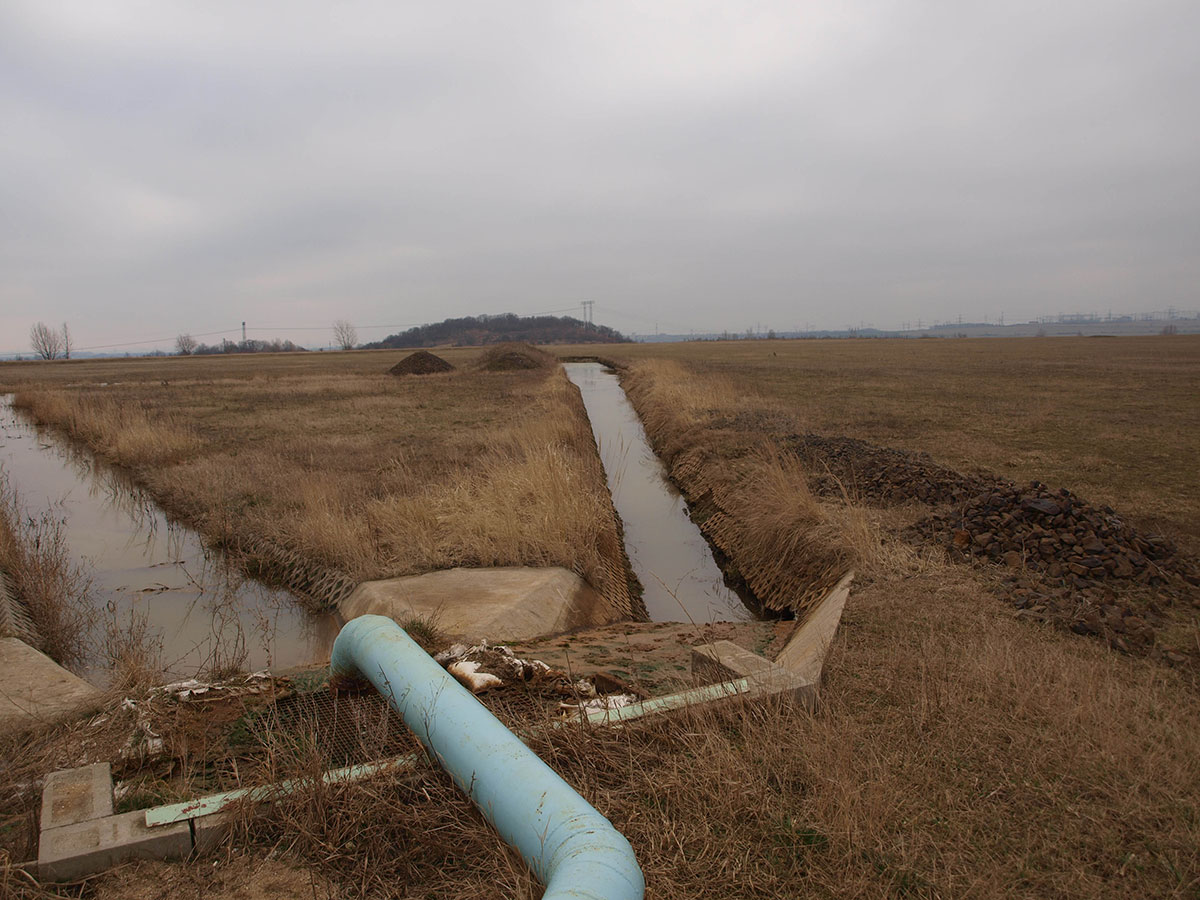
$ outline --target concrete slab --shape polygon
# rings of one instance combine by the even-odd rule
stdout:
[[[850,572],[842,578],[832,591],[812,610],[804,622],[795,632],[775,660],[777,664],[794,672],[810,682],[819,683],[825,658],[836,634],[849,593],[854,573]]]
[[[186,858],[192,850],[191,829],[187,821],[149,829],[145,824],[145,810],[137,810],[132,812],[44,830],[40,836],[38,862],[39,878],[44,881],[74,881],[132,859],[178,860]]]
[[[113,815],[113,785],[110,763],[102,762],[79,768],[54,772],[47,776],[43,790],[41,814],[41,827],[43,831]]]
[[[718,684],[744,678],[751,680],[751,687],[744,696],[757,697],[781,694],[811,709],[815,705],[817,685],[797,673],[780,666],[731,642],[724,640],[692,648],[692,673],[701,684]]]
[[[363,583],[338,605],[346,621],[367,614],[383,615],[398,620],[414,615],[433,618],[444,633],[471,640],[508,641],[528,639],[612,621],[599,595],[577,575],[563,568],[508,567],[477,569],[458,568],[414,576]]]
[[[0,638],[0,727],[7,731],[20,730],[40,723],[52,723],[98,708],[102,695],[99,689],[63,668],[44,654],[16,638]]]

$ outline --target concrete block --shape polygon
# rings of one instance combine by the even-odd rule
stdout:
[[[188,857],[192,848],[191,829],[187,821],[149,829],[145,824],[145,810],[129,812],[42,831],[39,844],[38,871],[42,881],[74,881],[132,859],[180,860]]]
[[[607,609],[601,597],[576,574],[563,568],[497,567],[480,569],[460,568],[363,583],[337,605],[345,621],[367,614],[384,615],[398,621],[413,615],[433,618],[444,633],[473,641],[482,638],[495,642],[528,639],[581,627],[604,624],[624,617],[620,611]]]
[[[799,674],[784,668],[727,640],[694,647],[692,651],[692,672],[702,684],[714,684],[744,678],[752,679],[753,686],[746,696],[757,697],[782,695],[812,709],[816,695],[816,684]]]
[[[41,724],[57,722],[77,716],[99,707],[104,694],[97,688],[60,666],[44,654],[16,638],[0,638],[0,727],[7,733]]]
[[[41,812],[41,827],[42,831],[113,815],[113,786],[110,763],[102,762],[79,768],[54,772],[47,776],[43,792]]]

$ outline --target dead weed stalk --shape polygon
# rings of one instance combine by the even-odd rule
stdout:
[[[94,613],[90,595],[91,581],[83,568],[73,562],[65,538],[62,517],[51,508],[34,515],[25,510],[18,494],[6,475],[0,472],[0,568],[6,573],[12,591],[32,625],[29,634],[20,634],[61,665],[78,669],[87,659]]]

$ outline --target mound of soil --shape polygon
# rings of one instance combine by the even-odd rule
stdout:
[[[1051,621],[1080,634],[1098,635],[1122,650],[1141,649],[1176,663],[1186,661],[1185,655],[1159,645],[1160,632],[1172,623],[1167,607],[1200,607],[1200,561],[1187,556],[1166,537],[1140,532],[1109,507],[1096,507],[1066,489],[1052,490],[1039,482],[1022,484],[990,474],[966,475],[933,462],[929,456],[878,446],[847,437],[806,434],[793,437],[789,444],[809,464],[813,492],[888,506],[913,501],[939,508],[907,529],[902,537],[914,543],[939,545],[955,562],[977,561],[1001,567],[993,589],[1021,610],[1021,615]]]
[[[455,367],[435,354],[422,350],[411,354],[388,370],[388,374],[400,376],[405,375],[423,375],[453,371]]]
[[[517,344],[509,343],[498,345],[484,352],[479,361],[478,366],[481,371],[496,372],[530,370],[548,368],[557,364],[557,360],[549,354],[529,344]]]

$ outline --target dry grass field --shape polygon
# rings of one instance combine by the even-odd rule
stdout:
[[[1151,530],[1166,530],[1200,549],[1200,335],[1142,337],[967,340],[751,341],[628,345],[603,350],[616,361],[673,360],[698,373],[721,375],[750,405],[785,417],[797,430],[846,435],[883,445],[928,453],[944,464],[965,471],[986,469],[1020,480],[1034,479],[1069,488],[1096,503],[1107,503],[1147,523]],[[596,354],[596,348],[578,347],[577,353]]]
[[[255,566],[286,578],[288,558],[347,574],[354,581],[416,573],[459,565],[561,565],[577,571],[608,596],[621,596],[619,539],[593,439],[576,392],[560,370],[477,371],[472,367],[479,352],[449,352],[446,359],[467,368],[442,375],[395,377],[384,373],[403,353],[274,354],[248,365],[246,359],[188,358],[0,367],[0,389],[16,392],[15,403],[40,422],[62,430],[133,474],[167,510],[219,543],[244,552]]]
[[[702,711],[614,731],[558,731],[534,740],[535,748],[632,840],[653,897],[1200,897],[1200,702],[1193,664],[1200,645],[1195,593],[1160,600],[1181,665],[1149,650],[1127,653],[1014,610],[1000,565],[951,563],[940,547],[907,539],[904,529],[927,511],[918,503],[881,506],[847,492],[832,496],[814,492],[783,439],[796,434],[843,435],[929,455],[947,468],[1044,481],[1111,507],[1146,531],[1165,531],[1193,554],[1200,539],[1200,488],[1194,474],[1200,435],[1200,339],[1155,337],[1112,340],[752,342],[604,347],[598,352],[617,362],[656,447],[708,517],[724,516],[734,564],[747,577],[789,552],[815,560],[811,576],[852,563],[860,574],[828,662],[822,702],[815,714],[762,706]],[[214,531],[252,529],[358,576],[476,560],[555,561],[591,575],[580,555],[541,528],[512,534],[489,518],[455,519],[450,498],[469,499],[496,515],[517,499],[533,510],[557,509],[598,478],[577,427],[555,412],[572,407],[572,389],[551,371],[389,380],[380,375],[400,353],[358,353],[264,359],[124,361],[0,366],[0,383],[92,445],[129,465],[172,509]],[[538,887],[438,773],[275,806],[248,836],[321,873],[321,896],[538,896]],[[100,897],[133,896],[164,879],[161,869],[127,870],[89,887]],[[155,435],[122,450],[113,427],[90,430],[82,410]],[[603,504],[594,496],[561,516],[565,523],[595,517]],[[811,549],[786,531],[802,527],[826,536]],[[346,531],[362,511],[379,533]],[[195,867],[176,877],[182,891],[201,883]],[[472,354],[447,350],[445,357],[459,366]],[[595,346],[553,350],[594,357]],[[26,892],[19,878],[4,874],[0,883]],[[849,556],[818,559],[835,544]],[[439,512],[419,520],[422,502]]]

